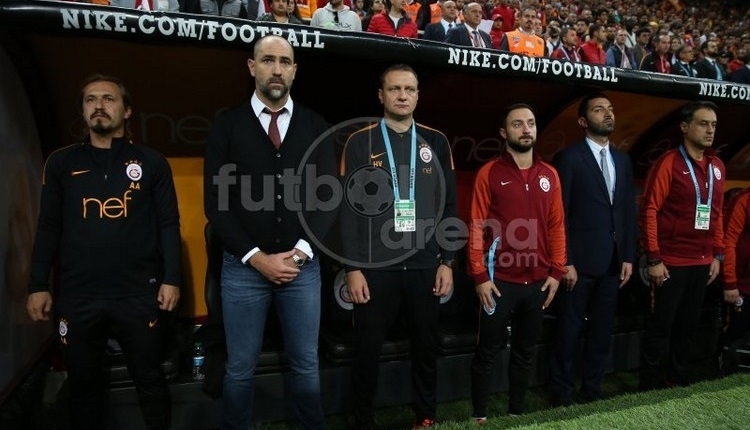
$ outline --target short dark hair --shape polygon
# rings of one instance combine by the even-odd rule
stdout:
[[[695,101],[685,104],[681,110],[681,121],[687,123],[691,122],[696,111],[702,109],[707,109],[711,110],[715,113],[718,113],[718,106],[714,103],[710,101]]]
[[[531,111],[534,116],[536,116],[533,108],[529,105],[525,103],[514,103],[507,106],[503,109],[501,123],[503,128],[507,128],[507,118],[511,112],[520,109],[527,109]]]
[[[593,38],[593,35],[601,29],[605,27],[604,25],[597,22],[595,22],[589,26],[589,36],[590,34]]]
[[[640,37],[641,35],[645,33],[649,33],[650,34],[652,32],[650,28],[646,27],[640,27],[636,32],[636,37]]]
[[[418,77],[416,71],[410,66],[405,64],[399,63],[400,64],[395,64],[389,67],[382,72],[380,76],[380,87],[382,88],[385,83],[385,78],[388,73],[395,71],[403,71],[412,73],[416,78],[418,84]]]
[[[578,117],[586,117],[586,113],[588,110],[590,101],[594,99],[601,98],[605,99],[610,100],[608,96],[602,92],[594,92],[586,95],[582,98],[578,106]]]

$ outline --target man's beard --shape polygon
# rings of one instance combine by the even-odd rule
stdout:
[[[596,136],[608,137],[613,133],[615,124],[613,122],[611,127],[609,127],[605,124],[596,124],[588,123],[588,127],[591,133]]]
[[[275,88],[270,88],[267,86],[261,88],[261,93],[267,98],[272,101],[276,101],[280,100],[288,94],[289,90],[288,86],[284,85],[281,89]]]
[[[524,153],[529,152],[535,145],[536,141],[537,140],[533,139],[530,145],[525,145],[520,142],[520,140],[508,140],[507,143],[508,147],[512,149],[518,153]]]
[[[115,130],[117,128],[112,124],[106,124],[100,121],[96,121],[90,126],[90,130],[95,133],[101,135],[106,135]]]

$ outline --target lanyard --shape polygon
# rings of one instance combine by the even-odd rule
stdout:
[[[384,143],[387,154],[391,172],[393,185],[394,197],[395,200],[400,200],[400,196],[398,180],[397,167],[394,161],[394,157],[384,119],[381,122],[381,130],[383,135]],[[410,163],[409,186],[409,201],[415,201],[414,193],[415,189],[415,170],[416,148],[416,135],[414,121],[411,128],[411,150]]]
[[[696,194],[696,199],[697,205],[701,205],[701,197],[700,188],[692,165],[685,150],[683,145],[680,146],[680,151],[687,165],[695,188]],[[709,187],[707,199],[707,205],[709,208],[711,207],[713,190],[714,181],[713,168],[711,163],[709,163],[707,168],[707,172]]]
[[[494,283],[495,258],[495,254],[498,246],[500,245],[501,237],[499,236],[494,239],[488,251],[488,260],[487,264],[490,281]]]
[[[568,53],[566,48],[563,45],[562,51],[568,61],[571,61],[571,59]]]

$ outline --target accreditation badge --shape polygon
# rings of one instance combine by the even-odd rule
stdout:
[[[415,202],[408,200],[396,200],[394,206],[395,232],[412,232],[416,231],[416,219]]]
[[[695,225],[695,230],[709,230],[710,223],[711,207],[706,204],[696,204]]]

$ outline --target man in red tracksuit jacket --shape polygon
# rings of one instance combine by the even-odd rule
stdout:
[[[639,217],[642,246],[648,258],[648,275],[652,290],[650,310],[642,343],[641,389],[645,390],[689,383],[688,367],[691,339],[697,329],[707,284],[711,283],[717,276],[724,258],[723,199],[726,175],[723,163],[711,148],[715,134],[718,108],[711,102],[689,102],[682,110],[681,130],[685,140],[679,147],[668,151],[655,162],[647,176]],[[669,350],[669,368],[664,374],[662,362]]]
[[[723,330],[721,343],[725,350],[722,362],[722,372],[727,373],[734,371],[737,363],[736,348],[745,342],[750,331],[750,299],[746,300],[750,295],[750,188],[746,188],[729,200],[725,214],[725,260],[722,268],[723,288],[723,298],[726,303],[724,319],[725,323]]]
[[[487,406],[495,359],[508,340],[506,328],[513,315],[513,330],[509,376],[509,414],[523,413],[534,349],[541,327],[545,308],[549,306],[565,271],[566,249],[563,203],[559,177],[554,168],[533,152],[537,133],[535,116],[530,106],[523,104],[515,104],[506,108],[500,134],[507,141],[506,150],[501,156],[486,163],[477,174],[470,208],[471,224],[469,232],[468,259],[468,271],[474,280],[477,294],[484,310],[481,314],[477,348],[472,363],[472,388],[473,418],[478,425],[487,421]]]

